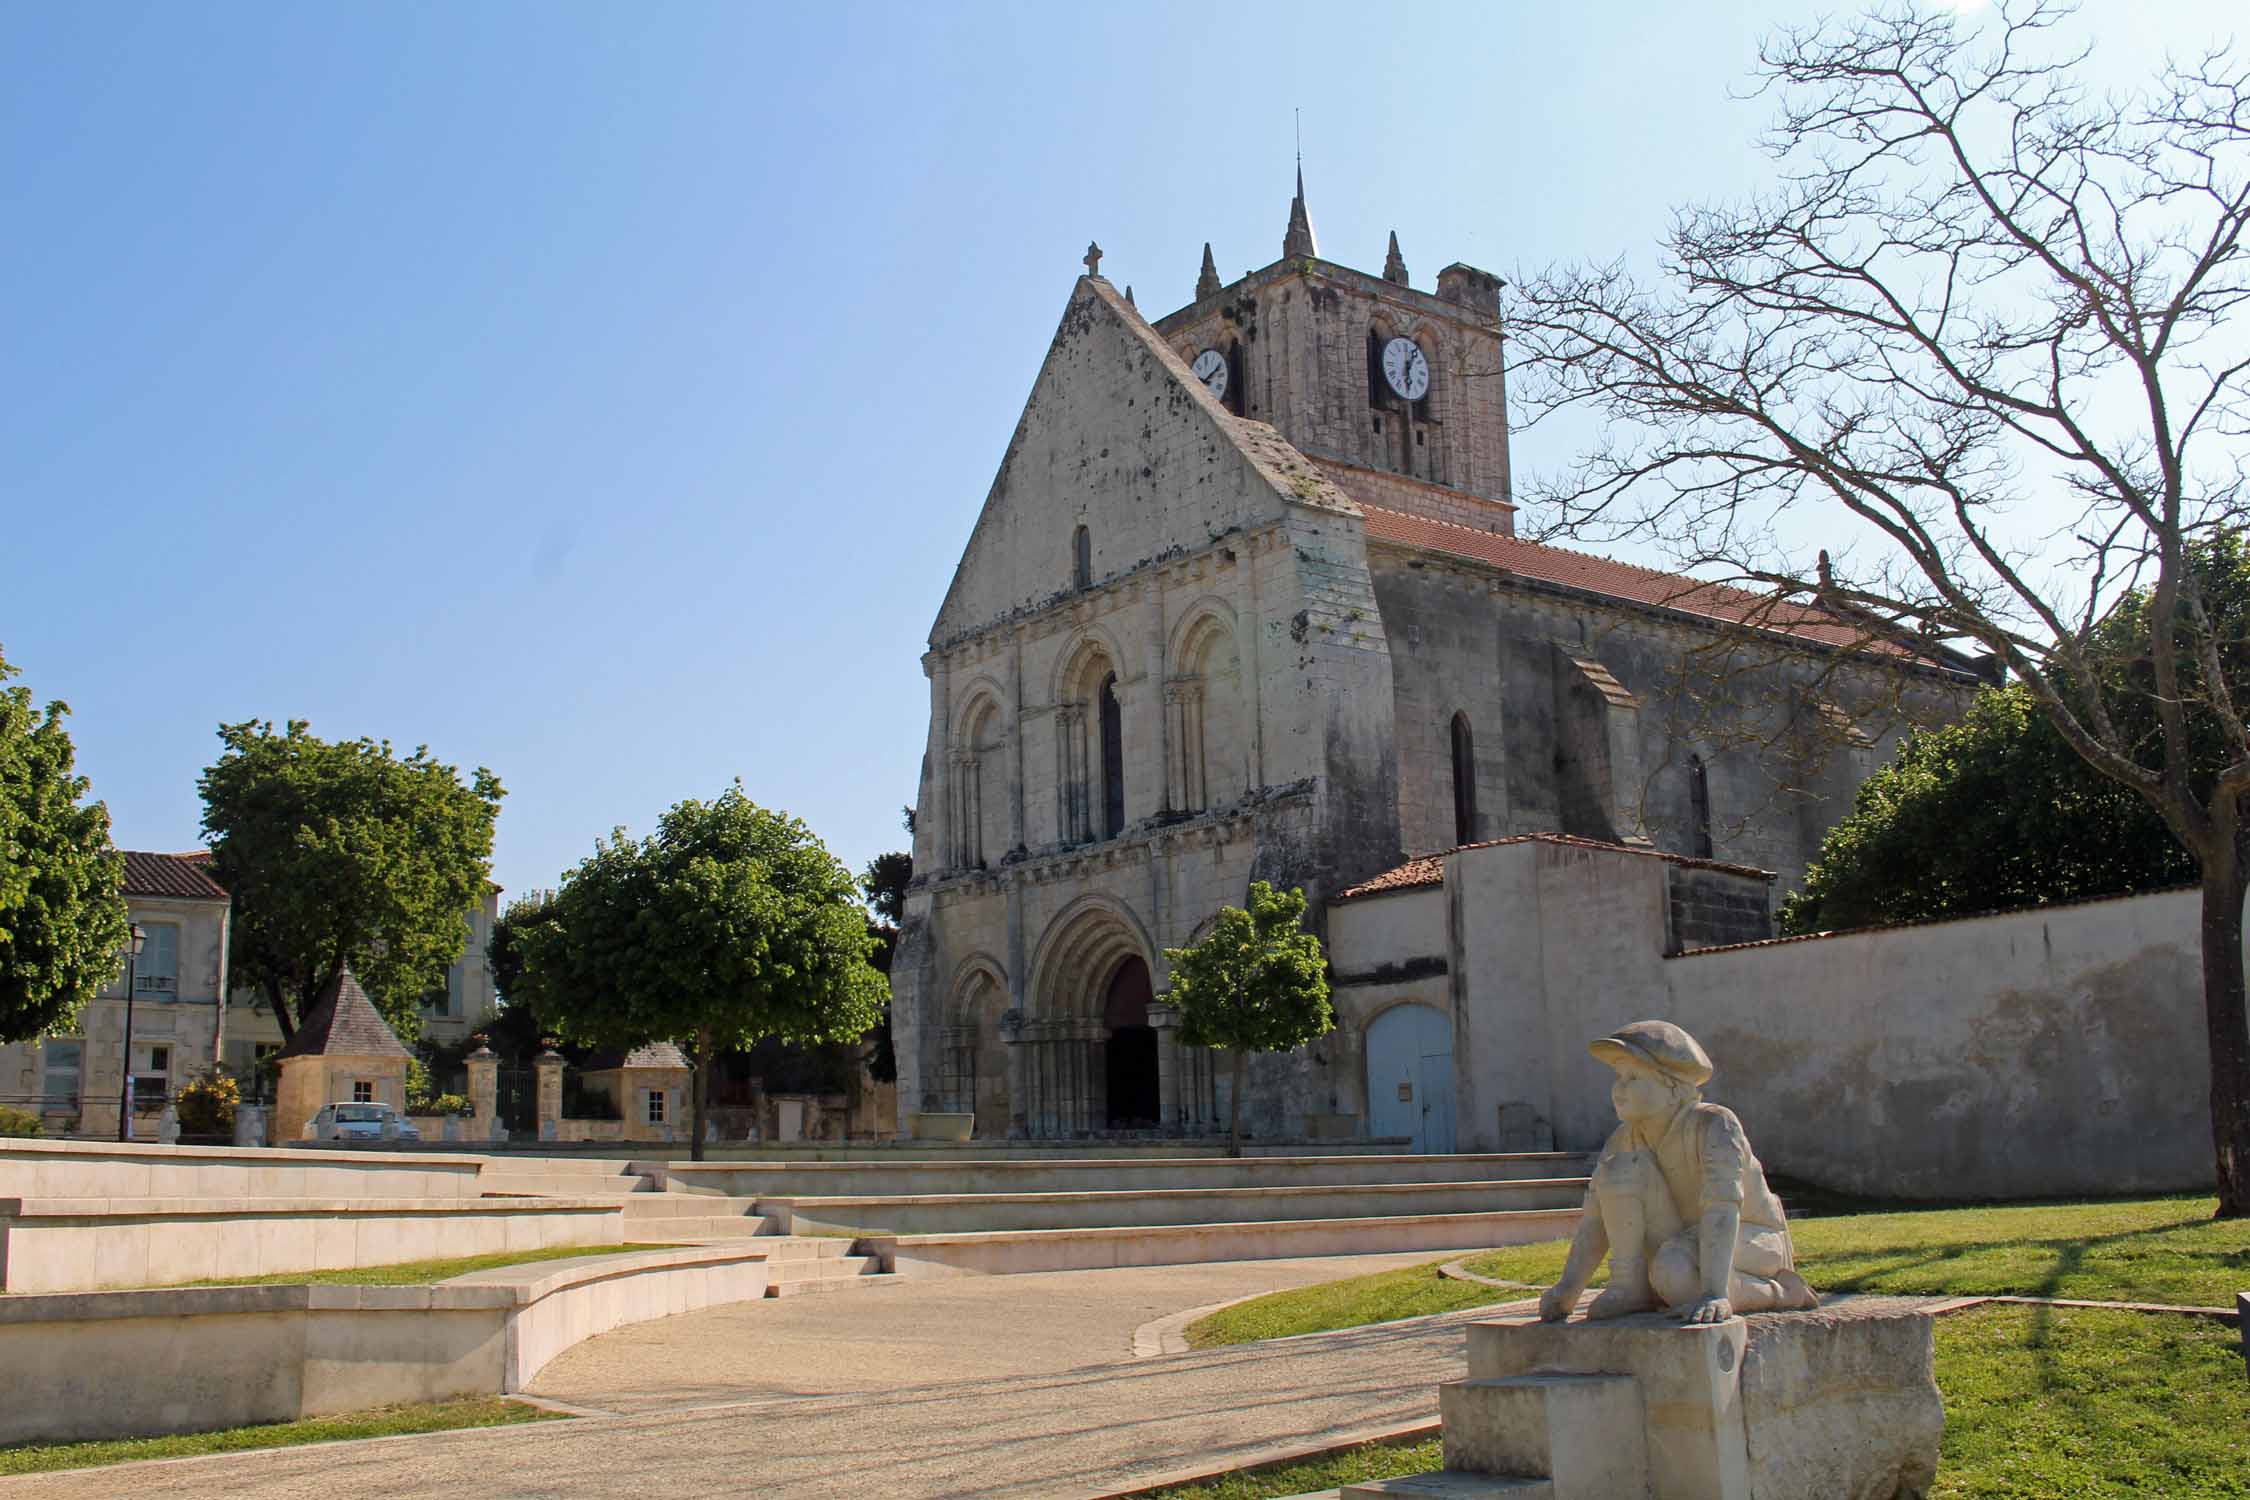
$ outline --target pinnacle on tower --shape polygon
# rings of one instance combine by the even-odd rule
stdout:
[[[1137,308],[1132,285],[1129,283],[1125,289],[1124,298],[1129,305],[1133,305]]]
[[[1284,260],[1318,258],[1318,248],[1305,203],[1300,160],[1296,176],[1296,194],[1291,203],[1289,223],[1281,255]]]
[[[1222,284],[1217,273],[1210,243],[1206,242],[1203,248],[1201,268],[1195,290],[1197,301],[1222,291]]]
[[[1394,229],[1390,233],[1386,259],[1382,275],[1384,280],[1401,285],[1409,285],[1408,271],[1402,257],[1396,233]]]

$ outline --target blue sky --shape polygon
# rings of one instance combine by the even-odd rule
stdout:
[[[494,875],[513,891],[551,883],[614,825],[644,832],[669,803],[728,785],[806,818],[853,867],[902,842],[927,720],[923,640],[1091,238],[1152,317],[1187,300],[1205,240],[1229,278],[1277,257],[1290,190],[1293,109],[1302,108],[1307,194],[1325,255],[1373,270],[1394,227],[1418,286],[1456,258],[1497,270],[1646,249],[1676,202],[1755,187],[1763,104],[1738,97],[1760,33],[1808,7],[1744,3],[1026,6],[482,3],[451,5],[10,5],[0,17],[0,648],[40,699],[66,699],[81,759],[127,848],[191,848],[201,812],[193,786],[223,720],[306,718],[325,737],[374,736],[496,771],[507,786]],[[2098,79],[2122,85],[2234,24],[2223,4],[2096,1],[2075,29],[2098,43]],[[1525,443],[1519,469],[1563,457]]]

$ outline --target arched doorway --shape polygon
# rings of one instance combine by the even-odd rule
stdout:
[[[1367,1030],[1366,1049],[1369,1131],[1373,1137],[1408,1137],[1415,1153],[1450,1154],[1455,1148],[1452,1024],[1444,1012],[1423,1003],[1403,1003],[1383,1012]]]
[[[1159,1126],[1160,1103],[1156,1032],[1148,1025],[1148,1008],[1154,994],[1146,961],[1134,954],[1121,963],[1108,984],[1102,1014],[1107,1031],[1106,1068],[1107,1127],[1111,1129],[1151,1129]]]

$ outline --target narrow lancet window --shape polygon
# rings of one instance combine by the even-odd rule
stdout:
[[[1464,713],[1457,713],[1452,720],[1451,729],[1455,832],[1455,844],[1467,844],[1476,840],[1475,759],[1470,725]]]
[[[1121,709],[1117,695],[1115,674],[1104,676],[1099,692],[1103,836],[1111,839],[1122,834],[1125,825]]]
[[[1088,528],[1082,525],[1075,529],[1073,540],[1072,587],[1083,590],[1091,585],[1091,551],[1090,534]]]
[[[1695,857],[1709,858],[1713,857],[1712,820],[1707,768],[1700,755],[1691,755],[1689,759],[1690,794],[1692,827],[1691,834],[1691,852]]]

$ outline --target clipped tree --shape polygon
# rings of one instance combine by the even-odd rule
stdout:
[[[1223,906],[1203,940],[1164,953],[1172,975],[1167,1000],[1182,1012],[1182,1039],[1190,1045],[1230,1049],[1233,1055],[1229,1137],[1231,1155],[1240,1155],[1241,1115],[1247,1055],[1254,1051],[1286,1051],[1305,1044],[1334,1029],[1334,1018],[1320,940],[1300,927],[1307,903],[1301,888],[1277,893],[1267,881],[1252,882],[1247,909]]]
[[[1781,930],[1793,934],[1952,917],[2193,884],[2197,866],[2146,800],[2094,771],[2066,744],[2021,685],[1984,691],[1959,722],[1907,736],[1893,761],[1861,785],[1852,812],[1829,831],[1800,891],[1780,904]]]
[[[890,974],[903,920],[907,891],[913,876],[911,853],[895,851],[876,856],[860,874],[860,889],[876,919],[870,924],[879,945],[870,960],[886,977]],[[863,1055],[870,1075],[880,1083],[895,1083],[898,1074],[890,1011],[887,1003],[882,1017],[870,1035]],[[912,809],[906,809],[908,832],[912,831]]]
[[[273,1009],[285,1038],[292,1036],[308,1005],[347,965],[404,1042],[419,1036],[419,999],[439,983],[466,943],[463,914],[481,902],[488,879],[495,821],[503,790],[494,774],[480,767],[465,784],[455,767],[438,762],[422,747],[402,760],[387,741],[321,741],[299,720],[277,735],[270,722],[248,721],[219,728],[225,751],[199,780],[216,878],[233,896],[229,965],[235,981],[258,992]]]
[[[74,747],[62,723],[69,709],[60,701],[35,709],[28,688],[0,686],[0,1044],[24,1040],[70,1025],[85,1002],[117,974],[129,925],[122,891],[123,861],[110,844],[108,813],[102,803],[84,803],[90,783],[74,771]],[[0,685],[18,673],[0,656]]]
[[[800,820],[754,804],[737,785],[712,802],[683,801],[665,813],[654,835],[633,841],[621,829],[565,877],[542,919],[521,931],[523,964],[513,996],[573,1043],[621,1051],[660,1039],[679,1044],[691,1063],[691,1156],[702,1159],[710,1068],[717,1055],[775,1037],[805,1045],[857,1040],[878,1021],[887,997],[887,983],[868,961],[876,945],[849,871]]]

